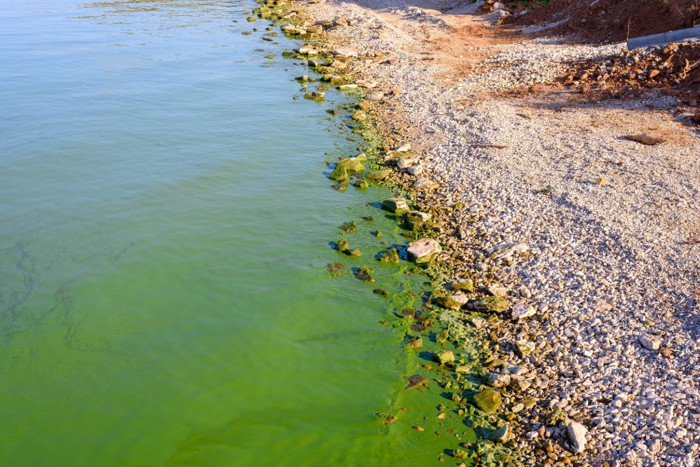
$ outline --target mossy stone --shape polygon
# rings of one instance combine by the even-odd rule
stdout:
[[[468,279],[463,281],[457,282],[452,284],[452,289],[455,291],[461,291],[469,293],[473,293],[475,290],[474,284],[472,280]]]
[[[376,255],[376,259],[381,262],[395,264],[399,264],[400,260],[398,252],[396,248],[390,248],[380,252]]]
[[[487,413],[493,413],[497,411],[502,405],[502,401],[501,394],[497,391],[490,388],[486,388],[474,396],[474,401],[476,406],[481,410]]]

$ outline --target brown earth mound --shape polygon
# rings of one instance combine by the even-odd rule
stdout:
[[[607,97],[632,93],[645,89],[657,88],[681,98],[689,105],[696,106],[700,100],[700,44],[671,44],[662,49],[649,51],[639,50],[624,53],[602,62],[591,61],[575,64],[569,74],[561,79],[560,83],[566,86],[578,88],[586,93],[592,93]]]
[[[587,42],[617,42],[636,37],[692,27],[700,23],[700,1],[696,0],[551,0],[549,5],[531,8],[521,15],[513,15],[507,22],[518,25],[543,25],[547,23],[560,23],[545,32],[549,35],[570,35]],[[525,8],[516,6],[523,2],[508,2],[509,6],[522,12]]]

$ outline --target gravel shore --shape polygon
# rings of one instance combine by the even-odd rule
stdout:
[[[700,143],[698,128],[689,125],[683,109],[674,99],[650,92],[640,98],[591,102],[573,91],[550,90],[513,98],[514,92],[564,75],[567,61],[609,57],[622,49],[622,44],[599,46],[572,45],[558,39],[529,39],[516,31],[495,31],[489,18],[476,15],[476,7],[442,2],[419,2],[411,6],[398,0],[344,2],[325,0],[297,4],[311,22],[323,26],[330,43],[355,49],[360,59],[351,63],[353,73],[368,86],[367,95],[383,125],[420,155],[423,175],[439,184],[434,190],[421,190],[423,205],[439,204],[453,209],[441,240],[452,281],[470,277],[534,316],[490,320],[483,326],[494,352],[514,366],[495,369],[492,378],[507,374],[519,388],[504,395],[504,411],[513,414],[515,442],[528,466],[571,461],[560,453],[580,451],[573,426],[586,427],[585,448],[575,463],[598,465],[695,465],[700,457],[700,374],[698,348],[700,333]],[[661,144],[645,145],[624,136],[644,133],[663,140]],[[535,407],[522,409],[524,399],[535,399]]]

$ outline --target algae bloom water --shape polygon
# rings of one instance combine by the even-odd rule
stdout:
[[[0,10],[0,275],[0,410],[4,427],[0,442],[0,464],[11,466],[244,465],[424,465],[435,462],[446,442],[411,428],[412,422],[384,425],[375,414],[403,409],[417,420],[425,414],[419,409],[440,399],[436,391],[427,399],[405,392],[406,376],[421,359],[405,352],[402,332],[378,323],[388,315],[385,302],[351,274],[332,280],[325,266],[340,259],[327,243],[340,235],[337,226],[367,211],[366,203],[388,195],[381,190],[334,192],[324,175],[326,154],[350,155],[357,149],[326,116],[325,108],[344,98],[330,93],[325,106],[305,100],[293,76],[309,72],[280,54],[295,44],[286,39],[262,40],[267,23],[244,21],[255,4],[247,1],[121,1],[88,3],[71,0],[5,2]],[[379,214],[372,225],[359,223],[358,247],[370,244],[369,230],[385,229],[389,240],[400,241],[393,222]],[[377,268],[377,274],[400,279],[395,269]]]

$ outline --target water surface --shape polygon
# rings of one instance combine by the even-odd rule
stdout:
[[[359,222],[368,202],[389,195],[384,190],[333,192],[324,176],[326,155],[353,155],[357,149],[326,117],[325,109],[345,98],[331,93],[326,107],[306,100],[292,77],[309,72],[297,63],[281,58],[282,51],[295,45],[282,37],[273,43],[260,40],[266,22],[245,23],[245,16],[256,4],[246,1],[123,1],[92,3],[57,0],[4,2],[0,14],[0,404],[4,428],[0,443],[0,464],[17,466],[224,465],[424,465],[435,462],[447,442],[431,433],[423,408],[440,399],[436,388],[429,395],[405,392],[405,377],[424,361],[402,347],[403,332],[378,323],[391,315],[384,301],[351,275],[331,280],[325,265],[342,259],[350,267],[373,261],[371,251],[381,246],[366,233],[377,228],[387,231],[387,242],[402,241],[393,223],[377,212],[373,224]],[[361,230],[349,239],[369,252],[361,259],[348,261],[327,246],[340,235],[336,225],[356,218]],[[409,410],[400,423],[385,427],[374,414],[380,411],[396,413],[402,406]],[[377,268],[377,276],[405,282],[394,267]],[[425,433],[410,428],[417,421],[429,427]],[[261,30],[247,37],[241,33],[254,27]]]

